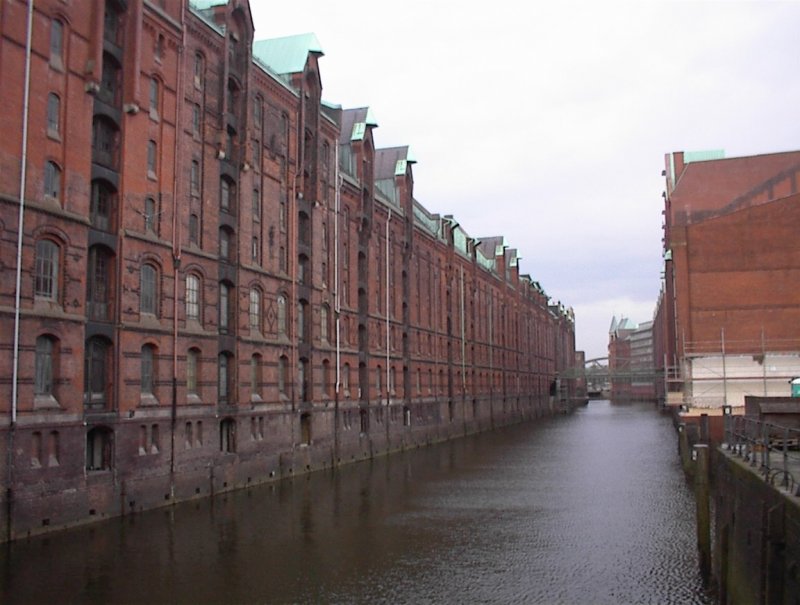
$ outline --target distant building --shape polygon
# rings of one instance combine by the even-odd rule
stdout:
[[[789,395],[789,379],[800,374],[800,239],[797,232],[800,225],[800,150],[746,157],[725,158],[723,152],[673,153],[665,155],[664,230],[664,275],[654,320],[654,360],[664,380],[659,386],[659,398],[668,405],[683,406],[684,414],[715,411],[725,404],[741,408],[747,395],[774,396]]]

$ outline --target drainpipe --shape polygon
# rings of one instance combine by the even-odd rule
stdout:
[[[23,95],[23,111],[19,209],[16,265],[15,290],[14,340],[13,347],[11,416],[9,426],[7,461],[7,491],[6,495],[7,503],[7,538],[10,542],[12,534],[12,502],[14,470],[13,454],[18,402],[18,388],[20,320],[22,255],[27,167],[28,120],[29,114],[31,49],[32,43],[32,24],[34,5],[34,0],[29,0],[27,10],[24,86]]]
[[[387,398],[387,408],[391,397],[390,372],[390,310],[389,306],[390,302],[390,295],[389,291],[390,285],[390,277],[389,273],[390,267],[390,223],[393,211],[389,208],[385,229],[386,244],[385,245],[385,270],[386,274],[385,281],[385,308],[386,316],[385,320],[386,338],[386,376]]]
[[[341,356],[340,337],[340,309],[339,286],[339,223],[340,201],[342,178],[339,172],[339,146],[337,141],[335,152],[335,179],[334,216],[334,278],[333,287],[335,323],[335,364],[334,417],[335,455],[334,465],[338,460],[339,444],[339,397],[341,376],[340,371]]]
[[[170,450],[170,496],[174,499],[175,486],[174,482],[175,466],[175,446],[177,423],[177,392],[178,370],[178,335],[179,325],[178,321],[179,299],[178,293],[179,274],[181,262],[180,222],[178,218],[178,177],[181,168],[180,137],[175,136],[175,145],[172,193],[173,197],[172,229],[173,245],[173,336],[172,382],[171,393],[171,427]],[[182,123],[181,113],[182,106],[184,78],[183,51],[186,45],[185,8],[185,0],[181,0],[182,42],[178,50],[177,98],[176,117],[176,130]]]

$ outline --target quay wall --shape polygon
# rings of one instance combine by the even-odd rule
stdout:
[[[405,411],[388,405],[383,423],[373,423],[366,433],[351,424],[345,406],[314,411],[312,422],[315,437],[310,444],[294,443],[300,434],[300,412],[274,413],[266,417],[264,434],[259,433],[259,415],[243,413],[235,418],[236,452],[220,451],[218,431],[212,431],[199,442],[188,444],[183,433],[175,436],[177,455],[172,469],[168,448],[173,438],[170,434],[162,451],[145,454],[139,451],[139,423],[135,417],[113,423],[116,457],[144,459],[139,466],[117,465],[105,472],[82,473],[82,480],[49,478],[29,483],[19,476],[18,489],[4,491],[0,497],[3,512],[1,530],[3,539],[17,539],[178,503],[346,464],[461,437],[511,424],[529,421],[564,409],[551,398],[524,397],[510,401],[486,399],[456,407],[451,417],[448,404],[434,401],[420,404]],[[80,423],[71,429],[61,428],[65,446],[73,439],[78,445],[85,437],[85,428]],[[217,417],[196,420],[212,427],[220,422]],[[18,441],[26,441],[26,429],[19,429]],[[10,436],[5,430],[0,437],[7,440]]]

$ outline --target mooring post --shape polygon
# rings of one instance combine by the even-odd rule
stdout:
[[[706,585],[710,579],[711,561],[710,517],[709,492],[709,448],[707,444],[698,444],[693,447],[692,457],[695,464],[694,482],[696,505],[696,522],[699,565],[703,581]]]

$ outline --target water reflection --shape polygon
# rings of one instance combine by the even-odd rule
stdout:
[[[268,602],[391,603],[705,603],[696,563],[692,498],[675,455],[675,435],[668,421],[647,405],[614,406],[606,402],[594,402],[575,413],[352,466],[337,473],[320,473],[285,482],[14,544],[0,556],[2,576],[1,603],[264,603]]]

